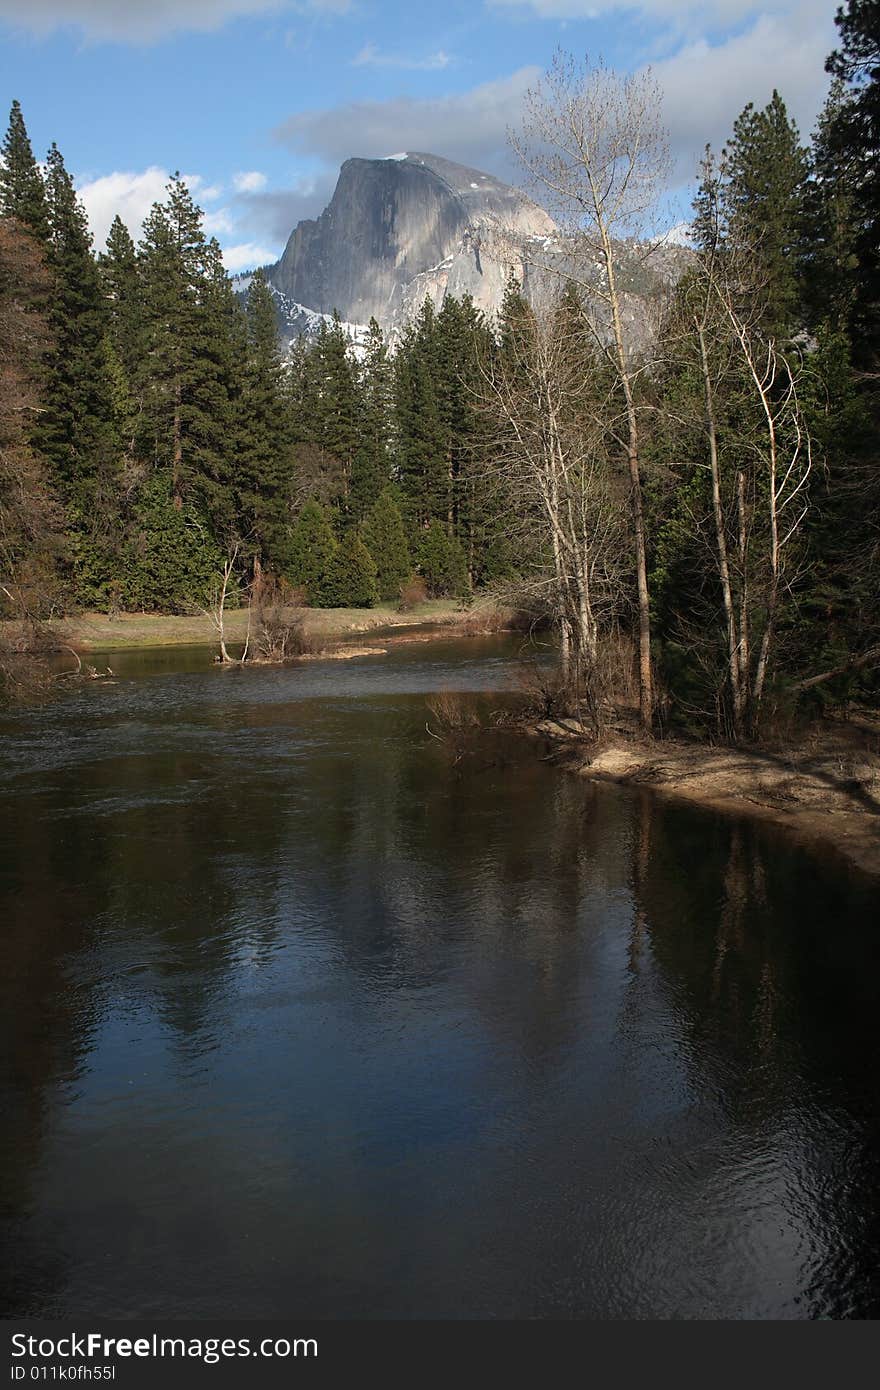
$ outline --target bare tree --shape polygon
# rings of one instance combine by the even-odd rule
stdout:
[[[780,610],[798,570],[789,565],[807,510],[813,450],[798,392],[806,369],[796,348],[785,349],[763,329],[763,289],[753,257],[724,244],[713,190],[718,188],[708,156],[704,169],[703,247],[686,295],[686,327],[695,343],[703,401],[703,428],[711,487],[714,554],[724,610],[732,728],[736,738],[757,726],[776,640]],[[727,413],[735,418],[735,431],[725,427]]]
[[[242,542],[236,538],[229,541],[222,569],[213,582],[207,603],[200,610],[209,618],[218,635],[219,659],[222,664],[243,664],[247,661],[250,642],[251,605],[248,601],[248,620],[245,644],[241,658],[233,658],[227,649],[225,618],[227,604],[231,596],[240,592],[241,580],[236,572],[242,551]]]
[[[256,566],[249,594],[250,611],[256,615],[253,625],[249,622],[255,632],[255,660],[271,663],[281,663],[315,650],[305,630],[302,606],[302,592],[282,579],[266,574]]]
[[[303,612],[296,607],[302,601],[302,593],[283,580],[265,572],[256,556],[250,578],[241,572],[251,537],[230,537],[222,568],[215,576],[207,601],[197,610],[209,619],[217,634],[219,649],[218,661],[224,665],[281,663],[313,651],[315,646],[305,630]],[[242,657],[236,658],[230,654],[227,643],[226,611],[232,597],[244,597],[247,604],[247,620]]]
[[[582,322],[569,302],[544,319],[526,308],[507,326],[501,350],[482,366],[484,410],[495,424],[490,450],[522,529],[520,555],[532,601],[537,598],[559,623],[564,682],[570,695],[598,733],[605,690],[599,652],[600,633],[619,609],[623,584],[621,569],[625,545],[622,534],[620,498],[615,495],[615,473],[605,450],[604,409],[600,378],[585,377]]]
[[[670,168],[667,144],[660,118],[660,90],[650,74],[620,76],[603,65],[578,64],[571,56],[559,52],[542,82],[526,94],[526,114],[520,132],[511,134],[511,142],[536,193],[558,223],[572,250],[565,270],[588,292],[585,303],[591,333],[611,372],[624,409],[610,402],[608,426],[627,462],[638,609],[640,712],[644,731],[652,730],[654,710],[650,618],[642,480],[641,432],[635,385],[641,368],[630,341],[618,265],[621,240],[642,237],[638,256],[646,262],[660,244],[653,237],[658,201]],[[616,414],[622,414],[623,430],[617,430]]]

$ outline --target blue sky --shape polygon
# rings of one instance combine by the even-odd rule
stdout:
[[[559,47],[596,56],[625,71],[651,65],[665,93],[665,118],[677,164],[676,182],[684,188],[707,139],[720,146],[746,100],[764,105],[776,84],[806,134],[826,92],[823,59],[834,43],[834,0],[516,0],[447,0],[434,4],[378,0],[0,0],[0,102],[19,98],[38,157],[56,140],[77,180],[99,244],[116,210],[134,232],[172,169],[188,175],[233,271],[277,257],[297,219],[318,214],[328,199],[344,157],[426,149],[516,181],[516,170],[506,147],[506,126],[516,123],[523,93]]]

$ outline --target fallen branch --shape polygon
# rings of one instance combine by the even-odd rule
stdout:
[[[71,672],[62,672],[60,678],[64,678],[72,676],[79,676],[82,672],[82,662],[80,657],[74,648],[66,644],[60,644],[60,650],[66,650],[72,654],[77,663],[76,670]]]
[[[808,690],[837,677],[853,671],[874,665],[880,666],[880,646],[876,646],[856,657],[852,657],[845,662],[824,672],[797,682],[789,687],[790,691],[798,693]]]

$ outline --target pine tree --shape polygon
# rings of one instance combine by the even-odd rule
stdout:
[[[34,156],[19,102],[14,100],[11,107],[9,125],[3,144],[0,165],[0,215],[14,218],[24,225],[44,244],[49,238],[49,219],[43,180]]]
[[[237,529],[236,500],[233,473],[236,422],[246,341],[244,316],[225,271],[218,242],[205,237],[201,212],[179,175],[169,180],[166,202],[155,204],[146,220],[138,253],[139,295],[142,312],[142,348],[134,385],[139,410],[137,450],[163,498],[165,488],[181,518],[181,538],[198,555],[204,536],[223,547]],[[162,507],[150,507],[143,525],[153,516],[164,525]]]
[[[877,642],[880,623],[877,568],[871,557],[875,549],[880,488],[876,467],[876,433],[866,395],[860,390],[852,364],[851,346],[844,331],[834,331],[825,323],[811,355],[810,373],[805,383],[804,402],[815,453],[823,462],[822,479],[813,489],[811,510],[807,522],[811,561],[799,594],[797,644],[800,649],[798,665],[805,670],[815,661],[820,667],[832,667]],[[839,696],[847,688],[838,683],[822,693]]]
[[[476,309],[470,294],[457,299],[448,295],[437,318],[438,352],[438,397],[445,444],[449,484],[448,531],[457,539],[465,555],[469,585],[482,584],[510,573],[510,557],[499,512],[502,497],[492,478],[488,423],[484,412],[478,408],[483,375],[495,349],[494,338],[482,313]]]
[[[108,330],[118,360],[130,381],[134,380],[143,349],[142,310],[139,275],[135,245],[125,225],[117,214],[113,220],[108,234],[105,251],[98,256],[99,275],[107,310]]]
[[[351,520],[350,497],[351,482],[360,434],[361,410],[356,367],[338,314],[334,313],[330,325],[323,319],[313,352],[312,363],[317,379],[313,392],[314,416],[311,435],[317,446],[339,464],[341,487],[336,508],[339,521],[344,526]]]
[[[367,514],[363,529],[364,542],[375,562],[378,596],[384,601],[392,601],[398,598],[401,586],[411,574],[412,566],[404,522],[393,491],[385,487]]]
[[[47,158],[46,188],[49,222],[49,260],[54,276],[49,310],[54,348],[47,362],[43,409],[34,434],[37,444],[50,463],[55,484],[67,507],[71,523],[74,581],[80,601],[90,605],[99,602],[113,572],[113,538],[118,532],[118,476],[120,453],[109,396],[105,342],[107,320],[86,214],[58,148],[53,144]]]
[[[317,409],[317,376],[314,366],[314,355],[305,337],[298,337],[288,351],[282,382],[282,393],[289,435],[295,445],[314,441],[314,432]]]
[[[329,607],[371,607],[377,600],[376,566],[370,553],[354,528],[349,528],[333,555],[323,593],[323,603]]]
[[[290,543],[291,442],[282,389],[282,373],[274,301],[264,274],[257,270],[248,288],[246,304],[247,349],[239,411],[239,442],[236,478],[242,532],[250,537],[263,566],[281,574],[288,567]]]
[[[854,322],[856,362],[875,372],[880,348],[880,5],[877,0],[850,0],[837,11],[836,21],[842,45],[827,58],[826,69],[848,85],[850,100],[842,105],[836,117],[832,137],[840,158],[851,171],[855,250],[857,255]]]
[[[706,257],[712,257],[717,254],[726,241],[728,229],[724,213],[724,196],[727,168],[725,154],[718,159],[707,143],[700,165],[700,177],[692,205],[691,240],[696,251]]]
[[[370,321],[361,376],[361,417],[358,432],[358,442],[353,461],[349,498],[349,511],[354,522],[359,524],[390,481],[391,457],[391,433],[393,402],[393,375],[382,331],[374,317]]]
[[[47,189],[50,223],[49,259],[56,277],[51,316],[55,344],[45,411],[41,425],[41,444],[52,461],[65,488],[74,495],[93,470],[98,442],[106,427],[106,411],[102,393],[102,365],[101,344],[107,324],[85,209],[76,194],[59,149],[53,144],[47,158]]]
[[[202,519],[191,506],[178,506],[167,470],[153,473],[141,489],[135,508],[135,526],[123,552],[119,576],[120,598],[125,607],[151,609],[167,612],[185,612],[207,602],[213,580],[223,564],[223,553]]]
[[[329,595],[328,585],[332,559],[337,548],[337,543],[324,511],[316,501],[310,500],[302,509],[293,530],[289,554],[289,565],[286,577],[295,585],[300,586],[305,590],[308,601],[321,607]]]
[[[467,468],[473,442],[478,333],[482,319],[468,294],[461,299],[447,295],[436,319],[437,398],[443,438],[447,483],[447,523],[450,534],[460,534]]]
[[[415,534],[436,518],[448,523],[450,504],[449,476],[442,417],[437,387],[438,374],[436,314],[427,298],[417,319],[404,333],[395,359],[396,471],[403,498],[407,523],[411,533]]]
[[[724,185],[722,199],[728,239],[755,259],[760,293],[764,301],[764,321],[768,331],[777,336],[793,333],[800,325],[800,279],[804,217],[804,198],[808,167],[807,153],[801,145],[797,128],[789,118],[780,94],[775,89],[769,105],[758,112],[750,102],[738,118],[724,152]]]
[[[419,571],[424,579],[430,597],[463,596],[468,592],[467,564],[461,545],[455,537],[450,536],[444,524],[435,520],[418,536],[417,557]]]
[[[50,346],[50,332],[45,307],[50,277],[44,253],[22,224],[10,218],[0,218],[0,437],[0,617],[30,619],[41,617],[61,596],[57,563],[63,547],[64,514],[53,489],[45,461],[32,446],[28,422],[39,408],[44,357]]]
[[[130,462],[135,459],[142,409],[138,388],[141,383],[144,348],[143,318],[138,264],[133,240],[118,215],[111,225],[104,252],[98,256],[99,279],[105,310],[104,367],[113,426],[121,453]]]
[[[234,521],[230,451],[236,382],[236,341],[241,348],[241,314],[223,268],[221,251],[215,239],[205,239],[201,213],[179,175],[171,179],[165,204],[155,204],[147,218],[139,253],[143,299],[145,349],[142,376],[144,443],[156,465],[170,470],[172,491],[176,507],[187,501],[211,515],[220,529]]]
[[[195,349],[200,379],[194,386],[190,410],[196,426],[194,455],[200,475],[200,488],[217,534],[228,534],[236,529],[235,478],[235,428],[243,385],[243,371],[247,356],[247,325],[244,311],[226,272],[219,243],[212,237],[206,243],[206,271],[200,297],[200,340]]]

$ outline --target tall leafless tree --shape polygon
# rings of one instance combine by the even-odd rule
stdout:
[[[657,210],[670,168],[667,143],[660,116],[660,91],[650,73],[622,77],[603,65],[578,64],[570,55],[560,52],[543,80],[526,95],[526,111],[521,130],[511,134],[511,142],[538,197],[555,218],[569,246],[564,273],[584,287],[586,311],[593,339],[611,369],[623,407],[619,445],[627,463],[638,612],[640,715],[645,732],[653,728],[654,706],[646,542],[642,481],[642,436],[636,386],[641,367],[629,329],[619,271],[620,243],[638,237],[640,250],[631,252],[647,262],[656,252]],[[618,411],[611,402],[609,429]]]
[[[228,541],[226,556],[221,570],[212,581],[206,604],[199,610],[208,617],[217,634],[219,650],[219,661],[225,665],[242,665],[247,661],[250,646],[251,612],[250,592],[248,588],[248,620],[244,649],[241,658],[233,658],[228,651],[226,632],[226,609],[230,599],[239,597],[242,587],[242,581],[238,571],[243,548],[242,542],[236,536]]]
[[[702,244],[666,333],[664,348],[680,367],[695,366],[700,389],[692,408],[704,445],[703,465],[709,472],[712,516],[692,515],[696,534],[706,533],[723,605],[731,731],[737,738],[757,728],[777,640],[781,610],[800,568],[799,538],[807,510],[814,451],[800,398],[806,367],[797,347],[781,344],[764,329],[764,287],[754,255],[725,241],[712,191],[717,187],[710,159],[703,167],[704,206],[701,222]]]
[[[583,336],[580,319],[568,305],[543,317],[527,308],[506,328],[501,350],[483,365],[483,406],[492,424],[487,432],[490,452],[522,532],[519,554],[530,596],[554,616],[560,629],[563,673],[568,691],[597,733],[606,685],[600,661],[600,634],[620,608],[625,550],[621,499],[616,493],[616,472],[607,455],[600,377],[585,376]]]

